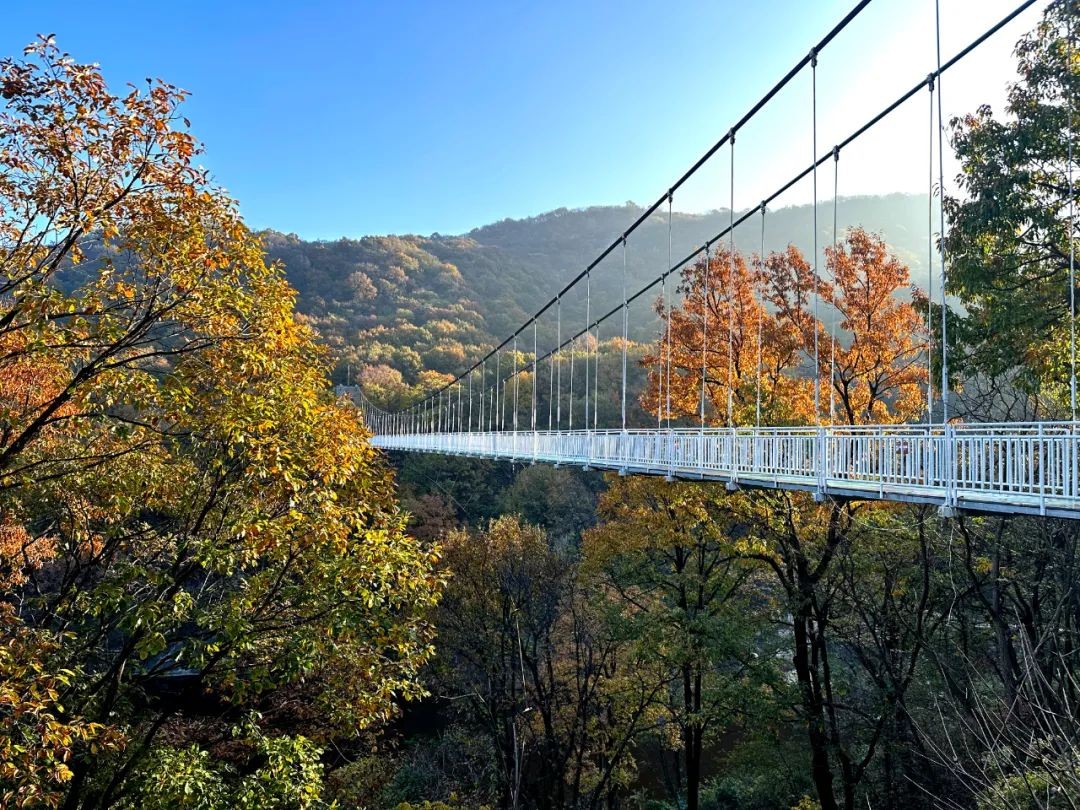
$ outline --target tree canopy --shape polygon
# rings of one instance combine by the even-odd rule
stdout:
[[[250,706],[303,683],[319,713],[301,729],[313,739],[382,722],[396,710],[397,699],[421,694],[416,672],[432,653],[426,610],[438,597],[437,552],[407,536],[388,468],[372,448],[353,408],[335,401],[328,387],[326,354],[293,315],[294,294],[237,214],[235,205],[193,162],[199,148],[179,112],[185,93],[155,80],[117,97],[109,92],[97,67],[77,63],[44,37],[27,49],[26,59],[0,62],[4,110],[0,114],[0,520],[5,690],[11,710],[0,713],[7,740],[0,763],[0,791],[10,806],[105,806],[123,799],[165,748],[180,754],[188,720],[167,684],[182,684],[229,704]],[[96,245],[93,261],[83,248],[89,239]]]

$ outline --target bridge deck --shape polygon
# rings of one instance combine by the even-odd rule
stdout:
[[[831,496],[924,503],[954,509],[1080,518],[1080,424],[1055,422],[1047,423],[916,426],[890,426],[640,430],[462,432],[377,435],[372,444],[383,449],[584,466],[624,473],[724,482],[731,486],[809,491]]]

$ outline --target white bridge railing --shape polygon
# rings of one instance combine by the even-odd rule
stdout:
[[[1055,422],[930,426],[922,425],[707,429],[415,433],[375,436],[374,445],[386,449],[577,465],[630,473],[727,482],[730,489],[738,486],[809,490],[822,495],[931,503],[948,510],[963,509],[1049,515],[1080,518],[1080,424]]]

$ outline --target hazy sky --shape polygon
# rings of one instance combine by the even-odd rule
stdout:
[[[113,87],[157,75],[192,92],[186,113],[207,150],[202,160],[239,201],[249,224],[323,238],[393,232],[456,233],[505,217],[522,217],[563,206],[652,201],[854,5],[854,0],[740,0],[589,2],[582,0],[444,2],[325,0],[190,0],[182,3],[33,1],[6,4],[0,38],[0,54],[16,54],[37,32],[51,32],[77,60],[99,62]],[[819,149],[822,153],[933,69],[933,0],[875,0],[822,55],[818,73]],[[809,72],[792,83],[736,140],[735,206],[747,208],[811,162]],[[840,159],[840,194],[927,190],[930,94],[923,92]],[[984,101],[1000,108],[1006,83],[1014,77],[1012,45],[1039,18],[1042,1],[944,77],[945,117],[972,110]],[[943,58],[947,59],[1018,4],[1019,0],[942,0]],[[691,211],[728,206],[730,154],[724,149],[676,199],[676,208]],[[809,180],[777,204],[811,200]],[[819,197],[832,197],[832,168],[819,177]]]

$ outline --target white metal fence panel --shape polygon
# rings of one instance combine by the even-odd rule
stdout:
[[[730,481],[740,485],[809,489],[832,495],[920,501],[964,508],[1080,517],[1080,432],[1076,423],[1026,423],[941,426],[907,425],[677,429],[669,430],[524,431],[441,433],[405,433],[375,436],[374,445],[387,449],[570,464],[639,473]]]

